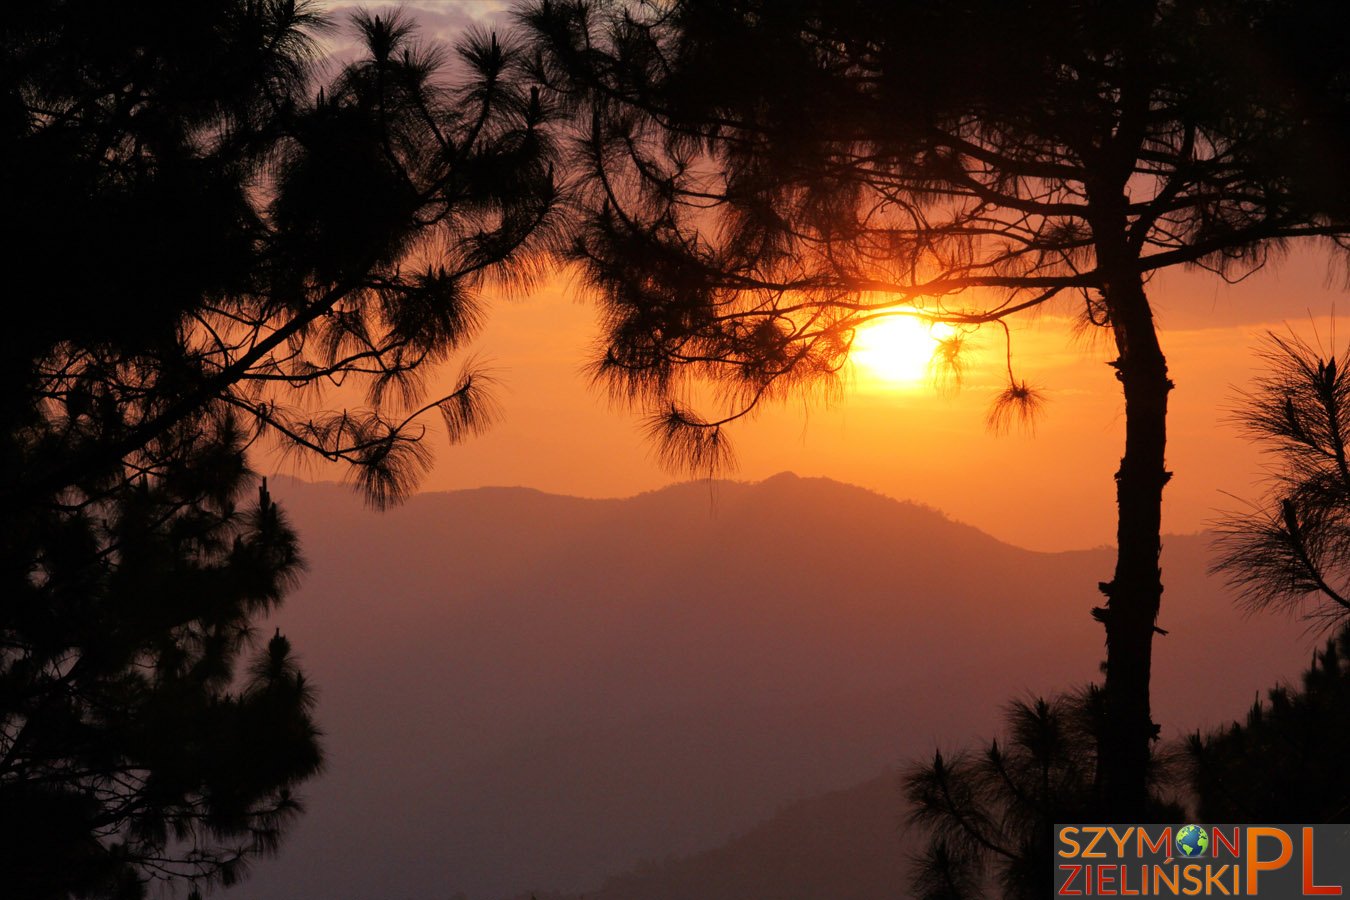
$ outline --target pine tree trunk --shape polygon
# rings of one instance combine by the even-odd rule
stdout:
[[[1118,512],[1117,563],[1113,579],[1099,586],[1107,601],[1093,613],[1105,625],[1107,653],[1104,698],[1105,722],[1100,764],[1105,812],[1112,821],[1142,821],[1147,814],[1147,773],[1151,744],[1159,732],[1151,717],[1150,690],[1152,644],[1162,591],[1159,563],[1162,491],[1170,476],[1164,466],[1167,398],[1172,387],[1141,278],[1127,260],[1099,252],[1101,268],[1107,279],[1104,290],[1119,355],[1113,364],[1125,395],[1126,449],[1116,476]]]

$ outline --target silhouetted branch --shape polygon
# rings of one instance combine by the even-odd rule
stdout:
[[[1349,355],[1328,359],[1300,339],[1271,335],[1265,350],[1267,372],[1243,398],[1236,417],[1248,434],[1279,460],[1270,492],[1251,513],[1227,515],[1217,526],[1219,559],[1213,568],[1225,575],[1251,609],[1275,607],[1330,622],[1343,618],[1350,609],[1344,586],[1350,574],[1350,468],[1347,464],[1346,440],[1350,421]]]

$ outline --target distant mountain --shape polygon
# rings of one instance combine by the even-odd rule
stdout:
[[[934,748],[989,734],[1008,698],[1081,684],[1097,675],[1103,633],[1087,614],[1113,564],[1108,549],[1047,555],[1011,547],[935,511],[833,481],[782,475],[757,484],[685,484],[623,500],[586,500],[506,488],[419,495],[401,508],[374,515],[343,487],[282,481],[272,487],[302,535],[311,573],[275,620],[296,644],[318,686],[330,768],[308,791],[308,810],[276,860],[259,863],[244,891],[253,898],[325,897],[334,900],[429,900],[463,892],[472,900],[494,900],[532,890],[590,891],[642,860],[697,860],[694,866],[654,864],[587,897],[627,884],[622,900],[667,900],[660,878],[723,878],[724,893],[685,894],[685,900],[731,898],[741,872],[819,860],[819,884],[840,884],[826,868],[832,850],[770,858],[809,831],[809,810],[830,808],[822,793],[863,782]],[[1243,622],[1205,571],[1204,538],[1168,538],[1163,565],[1168,587],[1156,657],[1155,716],[1171,730],[1215,723],[1238,715],[1270,681],[1299,672],[1311,645],[1296,626],[1268,618]],[[802,874],[798,893],[762,894],[781,900],[841,900]],[[838,846],[877,847],[874,838],[841,834]]]
[[[897,900],[906,881],[907,850],[916,843],[917,833],[903,829],[899,773],[889,772],[855,786],[792,803],[763,823],[718,848],[682,858],[642,863],[624,874],[608,879],[600,889],[582,894],[523,894],[514,900],[715,900],[818,898],[833,900]]]

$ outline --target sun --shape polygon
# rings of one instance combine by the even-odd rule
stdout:
[[[857,331],[850,355],[851,359],[875,380],[895,386],[909,386],[918,384],[928,377],[933,359],[941,341],[951,336],[953,329],[944,323],[931,324],[913,315],[896,315],[874,321]]]

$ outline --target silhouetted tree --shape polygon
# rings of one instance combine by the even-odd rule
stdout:
[[[1225,574],[1249,609],[1275,608],[1328,622],[1350,618],[1350,463],[1346,459],[1350,433],[1350,351],[1339,359],[1325,356],[1304,341],[1270,334],[1266,350],[1267,371],[1243,397],[1237,416],[1249,436],[1275,457],[1270,490],[1252,511],[1229,516],[1219,524],[1217,571]]]
[[[453,442],[481,427],[487,419],[481,375],[467,368],[453,391],[425,403],[420,388],[428,365],[443,361],[469,337],[480,319],[478,291],[492,273],[528,275],[518,264],[531,242],[546,247],[558,205],[545,109],[519,76],[519,51],[494,35],[472,33],[458,50],[457,79],[447,81],[444,51],[419,44],[406,17],[355,16],[365,53],[321,86],[314,77],[315,35],[324,24],[305,3],[292,0],[235,0],[187,5],[158,2],[123,7],[84,0],[41,0],[18,6],[0,37],[4,49],[3,185],[19,227],[9,241],[17,279],[10,292],[25,313],[25,328],[4,329],[0,344],[4,365],[0,423],[29,428],[33,397],[41,397],[49,416],[79,417],[90,405],[112,404],[123,411],[77,445],[48,432],[41,453],[3,457],[0,497],[26,502],[88,485],[125,465],[154,472],[161,462],[147,451],[159,436],[205,409],[233,409],[247,427],[302,451],[351,464],[356,479],[376,504],[399,498],[428,462],[420,415],[438,410]],[[321,388],[364,386],[366,407],[331,409],[322,406]]]
[[[7,240],[9,322],[0,332],[0,851],[0,893],[7,897],[138,896],[157,877],[231,883],[251,854],[271,850],[298,804],[290,791],[321,766],[309,688],[284,637],[253,641],[253,623],[279,602],[300,568],[295,539],[264,489],[255,505],[241,502],[254,485],[247,452],[264,434],[299,452],[347,463],[373,503],[397,500],[427,464],[421,414],[439,412],[453,441],[477,430],[487,419],[481,374],[468,367],[449,394],[424,400],[420,381],[469,337],[479,319],[478,294],[490,274],[515,274],[533,241],[546,250],[558,202],[544,108],[520,77],[518,50],[494,36],[474,33],[460,47],[456,81],[447,80],[442,51],[419,45],[406,18],[354,17],[365,53],[319,84],[314,38],[324,24],[306,4],[284,0],[111,4],[82,0],[38,0],[8,9],[0,37],[0,175],[13,225]],[[363,386],[361,409],[329,408],[321,389]]]
[[[1337,359],[1299,339],[1271,334],[1265,349],[1266,372],[1242,398],[1236,416],[1249,435],[1273,456],[1272,480],[1266,496],[1247,512],[1231,514],[1219,526],[1217,571],[1225,575],[1249,610],[1277,609],[1325,626],[1340,623],[1338,632],[1314,658],[1299,693],[1282,686],[1272,689],[1265,704],[1257,700],[1243,724],[1191,738],[1186,747],[1202,819],[1339,822],[1350,808],[1350,776],[1343,761],[1350,748],[1350,678],[1345,657],[1350,650],[1350,597],[1350,471],[1345,443],[1350,436],[1350,351]]]
[[[1034,900],[1054,895],[1053,825],[1064,822],[1093,821],[1101,807],[1100,751],[1105,719],[1101,693],[1095,687],[1079,694],[1010,704],[1006,719],[1008,738],[1001,744],[996,738],[981,750],[945,755],[938,750],[931,764],[915,767],[905,775],[905,795],[911,805],[910,822],[929,831],[925,850],[916,858],[911,887],[916,900],[974,900],[987,897]],[[1178,818],[1181,811],[1158,792],[1172,776],[1164,760],[1151,756],[1148,776],[1150,787],[1148,812],[1153,817]]]
[[[301,567],[294,536],[263,488],[255,504],[238,504],[249,474],[240,464],[243,434],[226,422],[208,438],[194,440],[162,474],[60,515],[38,509],[8,514],[1,539],[6,562],[0,609],[0,889],[7,897],[141,897],[146,881],[172,878],[233,883],[249,855],[274,851],[285,822],[300,808],[291,790],[321,767],[318,732],[311,718],[312,692],[280,633],[254,651],[252,621],[277,605]]]
[[[1343,822],[1350,809],[1350,774],[1345,763],[1350,746],[1350,631],[1343,629],[1319,652],[1315,652],[1310,670],[1304,673],[1301,693],[1282,686],[1270,690],[1267,703],[1255,702],[1244,724],[1234,722],[1230,728],[1192,736],[1186,744],[1189,778],[1198,802],[1197,815],[1201,821],[1235,821]]]
[[[885,315],[907,314],[956,327],[938,357],[957,361],[968,331],[1065,296],[1078,299],[1085,322],[1111,330],[1125,405],[1125,450],[1117,476],[1118,562],[1094,616],[1106,626],[1104,797],[1114,818],[1133,820],[1144,812],[1149,745],[1157,736],[1149,701],[1152,640],[1160,604],[1159,537],[1169,376],[1144,285],[1157,270],[1183,263],[1240,274],[1264,264],[1271,248],[1289,239],[1350,233],[1345,172],[1350,81],[1332,35],[1342,33],[1343,5],[1252,0],[1068,2],[1064,0],[869,3],[862,0],[678,0],[668,3],[537,0],[522,13],[540,47],[539,74],[574,111],[586,220],[572,250],[602,297],[607,341],[595,374],[617,395],[649,409],[651,430],[668,459],[708,470],[729,459],[724,427],[770,400],[829,387],[844,365],[856,328]],[[1009,350],[1008,383],[990,420],[1007,424],[1034,411],[1039,393],[1013,372]]]

